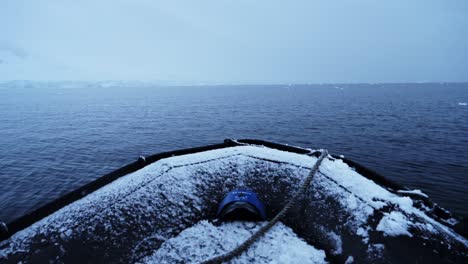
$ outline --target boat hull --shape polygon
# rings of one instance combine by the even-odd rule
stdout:
[[[202,221],[214,219],[218,203],[228,191],[238,188],[246,188],[254,190],[266,206],[268,217],[274,216],[295,193],[317,159],[312,150],[300,154],[266,147],[241,144],[241,146],[229,147],[161,159],[114,181],[55,212],[0,243],[0,260],[5,263],[54,261],[75,262],[84,260],[92,262],[138,262],[153,254],[163,243]],[[415,199],[380,185],[360,174],[341,159],[329,156],[323,163],[304,197],[282,221],[302,239],[315,248],[326,252],[326,261],[343,262],[351,257],[358,263],[427,262],[465,262],[467,258],[467,241],[448,226],[431,216]]]

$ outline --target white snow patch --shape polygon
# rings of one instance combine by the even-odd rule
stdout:
[[[265,223],[243,222],[228,222],[216,227],[207,221],[202,221],[194,226],[183,231],[177,236],[168,240],[162,244],[160,248],[151,255],[142,260],[143,263],[197,263],[210,258],[227,252],[233,249],[238,245],[243,242]],[[239,257],[229,263],[326,263],[325,258],[325,251],[317,249],[298,238],[290,228],[279,222],[265,235]]]
[[[345,262],[345,264],[349,264],[354,263],[354,259],[353,256],[349,256]]]
[[[402,213],[394,211],[390,212],[392,213],[386,213],[385,215],[380,221],[376,229],[377,231],[381,231],[387,236],[393,236],[406,235],[410,237],[412,237],[412,235],[408,230],[410,224],[408,220]]]
[[[356,234],[364,238],[361,240],[366,244],[368,243],[369,239],[369,235],[368,230],[369,232],[369,227],[363,228],[364,227],[360,227],[356,230]]]
[[[416,190],[398,190],[397,192],[401,194],[415,194],[422,197],[428,198],[428,195],[427,195],[420,190],[418,189],[414,189]]]
[[[385,248],[384,244],[370,244],[368,247],[367,252],[369,255],[370,256],[381,256],[383,253],[383,251]]]
[[[172,166],[180,166],[190,164],[195,164],[201,162],[205,162],[209,160],[217,159],[239,155],[264,159],[269,160],[275,160],[292,164],[301,167],[305,167],[309,168],[312,167],[317,159],[316,157],[293,153],[284,151],[280,151],[261,146],[239,146],[208,151],[192,154],[172,157],[160,160],[156,163],[164,162],[168,163]]]
[[[384,188],[378,185],[374,182],[360,175],[360,174],[353,170],[345,163],[341,160],[331,160],[327,159],[323,161],[320,171],[331,177],[339,184],[363,200],[375,209],[379,209],[386,205],[390,202],[397,205],[402,209],[412,210],[414,208],[412,200],[408,197],[401,197],[391,193]]]
[[[468,246],[468,241],[447,227],[433,219],[417,208],[413,206],[413,200],[409,197],[403,197],[388,191],[387,189],[364,177],[351,168],[340,159],[330,160],[332,159],[325,159],[320,167],[320,171],[339,185],[349,191],[345,193],[335,184],[327,184],[330,193],[335,193],[335,197],[344,207],[353,212],[353,219],[350,219],[349,224],[355,231],[362,226],[367,224],[368,217],[372,215],[375,209],[380,209],[388,205],[396,206],[398,210],[412,216],[411,222],[415,216],[419,219],[415,222],[423,221],[431,224],[431,228],[425,231],[435,233],[444,234],[446,241],[450,241],[450,239],[454,239]],[[348,196],[356,196],[358,207],[356,207],[353,199]],[[315,178],[315,182],[319,178]],[[326,185],[322,181],[321,184]],[[419,227],[424,228],[424,226]]]
[[[341,254],[343,250],[342,247],[343,243],[341,237],[334,232],[333,231],[328,233],[327,234],[328,238],[332,241],[333,245],[333,250],[332,254],[337,255]]]

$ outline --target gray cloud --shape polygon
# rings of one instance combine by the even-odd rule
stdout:
[[[0,51],[2,51],[6,53],[9,53],[19,58],[23,59],[27,57],[28,55],[28,53],[23,49],[18,47],[14,47],[6,44],[4,43],[0,43]]]

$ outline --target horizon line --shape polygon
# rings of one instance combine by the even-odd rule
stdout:
[[[278,86],[285,85],[283,86],[314,85],[358,85],[362,84],[371,85],[389,85],[412,84],[468,84],[468,81],[415,81],[409,82],[405,81],[389,82],[296,82],[246,82],[248,81],[230,82],[204,81],[184,81],[162,80],[135,80],[127,79],[123,80],[115,79],[89,80],[75,80],[71,79],[57,80],[45,80],[23,79],[17,79],[15,80],[0,80],[0,84],[11,83],[75,83],[91,83],[102,84],[121,83],[134,84],[136,83],[149,85],[180,86],[254,86],[258,85],[273,86]]]

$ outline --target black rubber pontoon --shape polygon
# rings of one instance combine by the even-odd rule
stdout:
[[[310,150],[257,140],[227,140],[222,144],[157,154],[128,165],[89,184],[7,225],[9,231],[3,233],[4,242],[0,242],[0,261],[8,263],[53,261],[64,262],[144,262],[161,253],[168,243],[201,221],[215,218],[217,204],[228,191],[241,187],[249,188],[255,191],[266,204],[268,215],[272,216],[277,213],[299,185],[316,159],[317,152]],[[457,222],[447,211],[440,208],[423,195],[407,190],[376,173],[347,159],[331,156],[324,162],[300,205],[282,222],[315,249],[325,252],[324,261],[340,263],[353,258],[357,263],[426,262],[467,262],[467,240],[452,229]],[[189,260],[183,253],[179,255],[163,255],[158,261],[177,262],[201,261],[205,256],[192,255]]]

